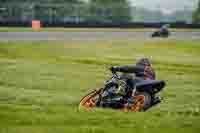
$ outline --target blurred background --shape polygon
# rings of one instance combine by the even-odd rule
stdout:
[[[107,25],[117,25],[128,24],[132,26],[142,24],[154,23],[155,24],[164,23],[187,24],[200,24],[200,1],[196,0],[166,0],[168,1],[160,0],[102,0],[33,0],[0,0],[0,26],[29,26],[32,20],[40,20],[43,26],[75,26]]]

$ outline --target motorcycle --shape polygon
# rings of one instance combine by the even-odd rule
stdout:
[[[136,84],[133,89],[131,87],[128,82],[128,78],[122,74],[113,73],[112,77],[109,80],[105,81],[104,86],[103,88],[96,89],[92,91],[81,99],[79,105],[79,109],[91,109],[97,107],[119,109],[125,112],[136,112],[145,111],[161,102],[160,96],[155,95],[163,89],[165,85],[165,81],[151,81],[151,80]],[[105,105],[107,104],[101,104],[104,103],[109,102],[110,98],[110,96],[115,96],[117,100],[111,104]],[[132,99],[131,104],[129,103],[130,99]]]
[[[170,32],[167,30],[163,30],[165,31],[156,31],[150,36],[153,37],[165,37],[166,38],[170,36]]]

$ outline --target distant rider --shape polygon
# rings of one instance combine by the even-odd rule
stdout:
[[[169,32],[169,29],[170,25],[168,24],[163,25],[160,29],[160,33],[164,33]]]

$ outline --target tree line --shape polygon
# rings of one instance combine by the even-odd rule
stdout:
[[[32,20],[32,19],[36,19],[40,20],[44,22],[53,23],[61,23],[70,22],[74,23],[85,22],[96,22],[111,23],[115,22],[121,23],[132,22],[136,21],[137,22],[148,22],[171,21],[192,21],[196,23],[200,23],[200,0],[199,0],[198,7],[193,13],[189,11],[178,11],[170,15],[166,15],[159,11],[152,11],[145,9],[131,6],[128,0],[89,0],[88,2],[81,0],[23,0],[0,0],[0,21],[9,22],[17,21],[18,22],[28,22]]]
[[[197,7],[198,8],[194,11],[193,16],[193,22],[196,23],[200,23],[200,0],[199,1]]]
[[[126,0],[91,0],[88,2],[84,2],[80,0],[34,0],[36,1],[28,0],[18,0],[16,3],[16,0],[0,0],[0,21],[4,20],[11,21],[29,21],[33,19],[38,19],[45,22],[46,21],[54,23],[55,22],[80,22],[84,21],[105,22],[129,22],[132,20],[131,9],[130,3]]]

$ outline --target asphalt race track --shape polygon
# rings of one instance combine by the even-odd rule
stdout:
[[[82,32],[0,32],[0,40],[51,40],[70,39],[109,39],[107,38],[113,39],[117,39],[136,38],[140,38],[144,39],[146,38],[150,38],[152,32],[123,32],[125,31],[119,32],[115,32],[117,31],[112,32],[108,31],[102,32],[103,31],[91,32],[86,32],[80,31]],[[170,38],[185,39],[189,39],[193,38],[196,39],[200,39],[200,32],[172,32]]]

